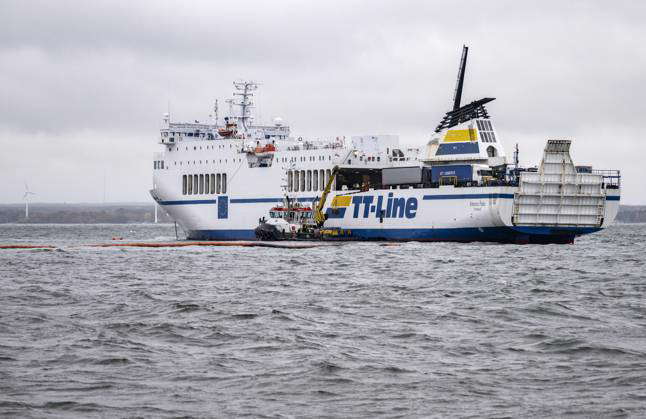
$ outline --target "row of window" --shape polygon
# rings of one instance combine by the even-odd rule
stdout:
[[[163,132],[162,135],[164,137],[176,137],[174,136],[180,137],[185,136],[183,137],[188,137],[207,138],[212,141],[214,138],[213,134],[209,133],[205,133],[197,131],[198,132]]]
[[[183,195],[208,194],[225,194],[227,191],[227,177],[226,173],[208,174],[182,175],[182,191]]]
[[[203,164],[209,164],[210,160],[203,160],[205,161],[199,160],[193,160],[192,162],[190,161],[186,161],[187,165],[195,164],[194,165],[205,163]],[[229,160],[227,159],[223,159],[219,159],[219,164],[223,163],[223,160],[225,164],[228,164]],[[231,159],[231,163],[242,162],[242,159]],[[181,166],[183,165],[183,161],[179,161],[179,165]],[[212,160],[212,163],[215,164],[217,160]],[[177,161],[172,164],[177,165]]]
[[[282,157],[278,158],[279,161],[284,162],[294,162],[299,161],[303,162],[308,161],[325,161],[325,157],[327,157],[331,162],[331,155],[318,155],[320,156],[298,157]]]
[[[154,169],[164,169],[164,162],[163,160],[161,161],[154,161]]]
[[[331,170],[329,169],[325,170],[321,169],[319,170],[288,170],[287,177],[288,189],[290,192],[319,191],[323,191],[331,176]]]

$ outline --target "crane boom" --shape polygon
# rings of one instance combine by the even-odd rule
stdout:
[[[335,165],[333,169],[319,201],[315,208],[313,216],[314,220],[316,223],[317,227],[321,227],[326,220],[325,216],[322,211],[326,200],[336,176],[339,170],[339,166]]]

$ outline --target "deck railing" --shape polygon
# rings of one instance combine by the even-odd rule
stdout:
[[[618,189],[621,185],[621,177],[620,170],[592,170],[591,173],[603,176],[603,181],[605,186],[612,189]]]

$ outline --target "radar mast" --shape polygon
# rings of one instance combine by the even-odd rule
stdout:
[[[233,83],[237,91],[238,92],[234,92],[234,96],[238,96],[238,98],[232,100],[231,104],[235,105],[240,107],[240,115],[237,117],[240,121],[244,130],[247,131],[251,125],[252,119],[251,110],[254,106],[254,102],[252,101],[253,93],[258,87],[258,83],[251,81],[237,81]]]

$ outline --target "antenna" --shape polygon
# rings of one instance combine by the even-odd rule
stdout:
[[[219,114],[219,108],[218,101],[216,98],[214,105],[214,114],[215,124],[216,128],[218,126]]]
[[[460,108],[462,92],[463,88],[464,77],[467,59],[468,51],[468,47],[465,45],[463,45],[461,60],[459,69],[454,97],[454,102],[453,111],[457,110]]]
[[[231,117],[233,113],[233,99],[226,99],[225,101],[229,106],[229,111],[228,116]]]
[[[513,156],[514,160],[514,164],[517,169],[519,166],[519,148],[518,143],[516,143],[515,148],[514,154]]]
[[[28,186],[26,182],[25,183],[25,192],[23,196],[23,200],[25,201],[25,219],[29,219],[29,202],[28,200],[30,195],[36,195],[36,194],[30,191]]]
[[[247,122],[251,119],[250,110],[255,106],[251,99],[254,95],[252,92],[258,89],[258,83],[251,81],[237,81],[233,83],[238,93],[234,92],[234,96],[240,96],[240,99],[233,101],[233,105],[240,106],[240,114],[239,118],[242,124],[243,129],[247,131],[249,127]]]

